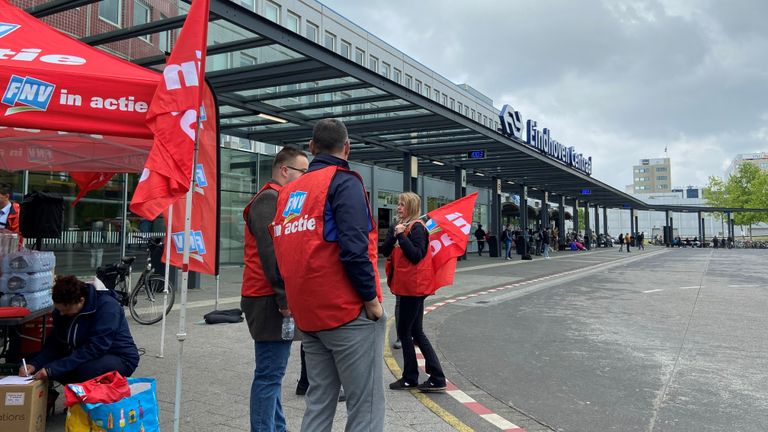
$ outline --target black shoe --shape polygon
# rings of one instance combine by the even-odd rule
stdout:
[[[338,398],[338,402],[343,402],[347,400],[347,398],[346,396],[343,388],[341,388],[340,391]]]
[[[430,379],[422,383],[417,386],[417,389],[422,392],[427,392],[431,393],[444,392],[446,391],[446,384],[444,383],[441,385],[437,383],[431,379]]]
[[[399,339],[392,345],[393,349],[401,349],[402,347],[402,343]]]
[[[299,382],[296,387],[295,394],[301,396],[306,395],[309,386],[310,385]]]
[[[389,385],[389,388],[393,390],[409,390],[417,388],[417,385],[410,383],[409,383],[402,378],[394,382]]]

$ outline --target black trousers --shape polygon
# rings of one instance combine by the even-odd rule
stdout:
[[[418,384],[418,364],[414,345],[418,345],[425,359],[425,369],[430,378],[438,385],[444,385],[446,381],[442,368],[435,352],[423,330],[424,301],[426,297],[400,296],[400,312],[397,321],[397,334],[401,341],[404,365],[402,378],[407,382],[413,384]]]
[[[481,257],[485,246],[485,241],[483,240],[478,240],[478,252]]]

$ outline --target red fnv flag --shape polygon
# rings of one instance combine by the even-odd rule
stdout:
[[[474,206],[477,196],[476,192],[427,213],[428,219],[426,226],[430,233],[429,237],[435,275],[435,289],[452,284],[456,267],[456,258],[464,254],[467,246],[473,216]]]
[[[199,113],[202,102],[202,91],[204,80],[209,9],[209,0],[195,0],[192,4],[178,39],[169,58],[147,114],[147,124],[154,134],[154,142],[129,208],[132,212],[152,221],[164,210],[188,192],[191,180],[194,148]]]

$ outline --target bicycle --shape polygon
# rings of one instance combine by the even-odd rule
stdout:
[[[163,316],[164,277],[154,273],[151,262],[152,251],[158,248],[163,249],[163,239],[148,239],[148,255],[146,267],[142,272],[135,286],[129,291],[132,266],[137,257],[122,257],[119,262],[102,266],[97,269],[97,278],[109,289],[114,292],[120,304],[129,307],[130,314],[135,321],[144,325],[151,325],[161,320]],[[165,314],[169,313],[174,303],[175,297],[175,289],[169,282],[167,295],[168,296]]]

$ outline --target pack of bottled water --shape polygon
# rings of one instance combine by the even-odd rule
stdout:
[[[35,311],[53,306],[53,303],[50,290],[31,293],[16,293],[18,294],[3,293],[0,297],[0,307],[25,307],[31,311]]]
[[[8,254],[2,257],[2,273],[27,273],[48,272],[54,270],[56,258],[53,252],[47,251],[37,251],[24,249],[20,251]]]
[[[51,290],[53,285],[53,275],[51,271],[46,272],[32,273],[3,273],[0,277],[0,292],[13,294],[18,293],[30,293],[42,291]]]

